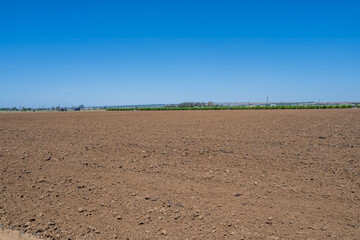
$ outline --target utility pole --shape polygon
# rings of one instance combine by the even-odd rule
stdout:
[[[267,95],[267,106],[268,104],[269,97]]]

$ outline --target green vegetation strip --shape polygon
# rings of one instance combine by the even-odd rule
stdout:
[[[348,108],[359,107],[358,105],[354,105],[348,104],[350,105],[319,105],[297,106],[290,105],[268,106],[252,106],[246,107],[248,106],[234,107],[217,106],[209,107],[172,107],[152,108],[108,108],[105,110],[110,111],[157,111],[178,110],[253,110],[274,109],[327,109],[344,108]]]

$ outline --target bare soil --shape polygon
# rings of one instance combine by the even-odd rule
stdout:
[[[14,230],[4,229],[5,228],[0,228],[0,240],[39,240],[40,238],[31,234],[26,233]]]
[[[356,109],[333,109],[326,110],[175,111],[155,112],[15,113],[0,114],[0,225],[54,239],[296,239],[360,239],[360,111]]]

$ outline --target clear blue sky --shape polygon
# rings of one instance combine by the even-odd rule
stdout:
[[[261,1],[186,1],[105,1],[55,1],[23,1],[0,1],[0,107],[15,106],[37,107],[83,105],[111,105],[165,103],[176,103],[186,101],[265,101],[267,96],[274,101],[360,101],[360,1],[275,0]]]

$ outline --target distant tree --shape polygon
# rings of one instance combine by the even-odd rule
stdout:
[[[209,106],[207,107],[211,107],[215,105],[215,103],[211,101],[209,101],[207,105]]]
[[[168,104],[163,107],[168,108],[174,108],[177,106],[173,104]]]
[[[67,111],[68,110],[67,107],[60,107],[60,105],[59,105],[55,108],[57,112],[58,111]]]
[[[215,103],[210,101],[208,103],[202,102],[186,102],[180,103],[176,106],[179,107],[210,107],[215,106]]]

